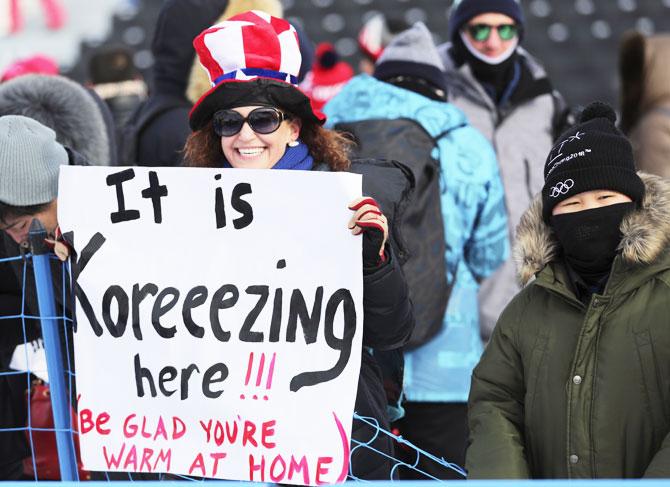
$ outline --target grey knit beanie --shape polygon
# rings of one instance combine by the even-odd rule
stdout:
[[[374,77],[381,80],[400,75],[418,77],[426,80],[446,92],[447,87],[444,72],[445,68],[434,43],[432,35],[424,23],[418,21],[410,28],[396,35],[384,50],[376,63]]]
[[[21,207],[47,203],[56,198],[58,189],[59,166],[68,164],[68,156],[64,147],[56,141],[56,136],[53,130],[30,118],[14,115],[0,116],[0,201],[8,205]]]

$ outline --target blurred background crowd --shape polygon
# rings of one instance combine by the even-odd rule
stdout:
[[[543,62],[554,85],[570,104],[583,105],[595,97],[616,104],[618,100],[617,54],[620,37],[628,30],[636,30],[645,35],[668,31],[670,27],[670,0],[528,0],[523,2],[527,25],[524,46]],[[132,59],[132,67],[150,83],[149,71],[154,62],[150,46],[162,0],[0,0],[0,72],[4,72],[16,60],[39,54],[47,56],[57,64],[61,73],[80,82],[90,81],[94,75],[91,71],[91,61],[101,49],[116,46],[126,48]],[[284,16],[292,23],[303,27],[313,42],[332,42],[341,58],[356,69],[364,56],[358,37],[367,21],[381,13],[389,20],[392,27],[424,21],[433,34],[437,45],[447,40],[447,22],[451,0],[282,0]],[[13,3],[21,6],[19,25],[14,24],[10,13]],[[48,14],[53,10],[61,10],[59,14]]]

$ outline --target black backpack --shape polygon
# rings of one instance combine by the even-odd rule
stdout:
[[[402,217],[400,233],[404,241],[399,243],[407,252],[399,251],[397,256],[407,280],[414,310],[416,324],[410,340],[403,348],[412,349],[424,344],[434,337],[442,328],[443,319],[454,282],[447,284],[445,255],[446,251],[444,227],[440,201],[441,196],[440,181],[441,175],[439,162],[431,155],[438,139],[432,138],[419,123],[410,119],[373,119],[364,121],[336,124],[335,129],[352,134],[356,142],[355,157],[397,160],[410,170],[415,181],[415,188]]]
[[[162,95],[157,97],[149,98],[141,103],[134,111],[127,122],[119,131],[119,165],[128,166],[132,166],[140,164],[139,157],[139,137],[142,131],[152,122],[158,117],[166,112],[175,108],[191,106],[189,102],[183,98],[166,95]]]

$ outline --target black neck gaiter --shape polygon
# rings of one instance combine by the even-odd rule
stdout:
[[[636,207],[634,202],[629,202],[576,212],[551,216],[551,225],[563,250],[564,259],[585,282],[592,285],[597,283],[610,272],[612,264],[622,237],[620,226],[625,215]]]
[[[494,100],[497,104],[514,76],[514,66],[518,59],[518,54],[516,50],[504,61],[500,64],[494,65],[489,64],[477,58],[468,50],[460,36],[455,36],[453,47],[456,60],[458,64],[468,63],[476,79],[489,91],[495,93]]]

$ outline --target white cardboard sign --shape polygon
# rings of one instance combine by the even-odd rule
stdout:
[[[362,193],[359,175],[300,171],[181,168],[62,167],[59,181],[58,216],[62,232],[72,232],[77,256],[72,270],[77,279],[75,353],[81,452],[84,468],[95,471],[159,472],[217,478],[314,485],[344,481],[348,470],[350,433],[360,365],[363,321],[361,243],[346,227],[352,214],[346,205]]]

